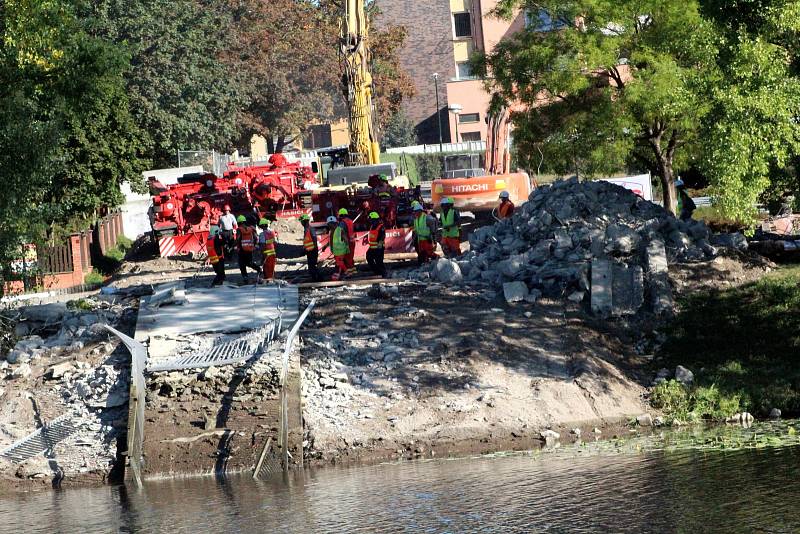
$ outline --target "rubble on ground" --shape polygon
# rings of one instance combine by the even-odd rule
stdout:
[[[12,465],[10,473],[23,478],[38,478],[43,476],[42,465],[49,466],[45,473],[50,476],[74,476],[78,474],[98,472],[106,476],[117,456],[117,439],[125,434],[127,423],[127,408],[130,377],[130,357],[126,349],[103,328],[103,324],[116,325],[134,318],[136,300],[121,297],[107,298],[96,296],[71,301],[18,307],[4,312],[15,317],[14,346],[0,355],[0,414],[0,450],[36,430],[42,423],[61,418],[67,420],[73,430],[71,435],[55,445],[50,458],[36,469],[27,469],[36,462],[28,462],[18,469]]]
[[[703,261],[715,257],[719,246],[744,249],[748,244],[741,234],[713,235],[702,221],[683,222],[670,214],[662,207],[642,199],[627,189],[602,181],[582,182],[572,179],[536,189],[510,219],[477,230],[469,236],[470,251],[456,260],[443,259],[409,273],[411,279],[432,279],[449,284],[463,283],[486,285],[502,290],[508,302],[534,301],[541,295],[551,298],[563,298],[575,303],[588,302],[594,313],[603,316],[633,315],[643,309],[659,314],[672,313],[673,299],[668,270],[672,263]]]

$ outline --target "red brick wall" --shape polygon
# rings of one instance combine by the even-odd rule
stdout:
[[[382,13],[376,21],[377,27],[385,27],[392,24],[404,26],[409,33],[401,57],[402,66],[410,74],[416,89],[416,96],[404,103],[404,111],[416,125],[420,143],[435,143],[439,142],[434,80],[430,76],[435,72],[439,73],[440,112],[442,117],[442,123],[444,142],[450,142],[449,121],[447,107],[446,82],[456,76],[452,37],[453,33],[449,0],[375,0]]]

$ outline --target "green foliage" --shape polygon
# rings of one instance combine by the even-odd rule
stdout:
[[[122,181],[141,182],[140,173],[146,162],[140,156],[146,144],[139,129],[132,123],[123,77],[129,65],[124,50],[98,38],[88,30],[87,19],[78,16],[80,2],[63,0],[50,2],[6,2],[0,23],[3,45],[0,55],[0,80],[4,89],[0,94],[0,173],[3,177],[4,190],[0,203],[0,264],[19,256],[21,243],[57,239],[59,229],[66,229],[92,218],[101,206],[113,207],[120,202],[118,187]]]
[[[415,145],[417,140],[414,123],[401,111],[391,116],[384,130],[383,135],[382,144],[384,149],[409,146]]]
[[[92,286],[101,285],[105,280],[105,276],[99,272],[95,270],[87,274],[84,279],[84,284]]]
[[[739,404],[734,411],[745,410],[765,416],[774,407],[778,407],[786,414],[800,414],[800,370],[796,363],[796,356],[800,351],[800,268],[794,267],[772,273],[755,283],[724,291],[692,295],[681,302],[681,311],[672,326],[669,339],[662,349],[660,366],[670,367],[680,364],[694,370],[696,383],[702,387],[714,387],[719,399],[716,403],[718,413],[728,413]]]
[[[91,23],[93,32],[106,40],[125,46],[130,56],[130,68],[126,75],[126,88],[135,122],[151,139],[150,159],[155,167],[170,167],[175,165],[176,149],[212,148],[223,150],[231,147],[238,134],[237,113],[246,102],[240,72],[232,71],[220,60],[228,47],[235,43],[233,11],[224,0],[99,0],[85,7],[84,15]]]
[[[715,384],[690,389],[674,379],[657,384],[653,389],[651,397],[651,404],[656,408],[663,411],[668,422],[687,423],[705,420],[722,421],[741,411],[740,400],[737,394],[729,395],[722,394]]]
[[[417,154],[413,156],[415,161],[419,176],[420,181],[431,181],[442,177],[444,170],[444,156],[440,154]]]
[[[785,167],[789,158],[800,150],[797,118],[800,107],[800,87],[795,70],[798,28],[798,2],[776,1],[691,0],[683,3],[666,0],[536,0],[502,0],[497,14],[509,16],[519,7],[545,12],[560,25],[558,31],[525,30],[501,42],[490,56],[473,59],[475,71],[492,76],[490,86],[509,102],[519,101],[524,107],[514,114],[515,140],[520,148],[519,161],[527,168],[537,168],[540,147],[548,169],[560,174],[604,174],[624,168],[645,169],[660,177],[668,207],[675,208],[675,174],[692,166],[701,167],[711,181],[723,215],[738,221],[751,221],[751,206],[768,185],[771,174]],[[714,3],[729,6],[723,16],[712,16]],[[737,13],[740,2],[754,8]]]

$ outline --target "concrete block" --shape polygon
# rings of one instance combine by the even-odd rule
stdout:
[[[612,299],[613,305],[612,314],[615,316],[629,315],[637,313],[644,303],[644,282],[643,269],[637,265],[628,266],[623,264],[619,264],[612,267]]]
[[[521,301],[525,300],[529,293],[526,283],[517,281],[518,282],[511,282],[503,284],[503,290],[505,299],[509,303],[521,302]]]
[[[593,313],[605,316],[610,315],[613,307],[612,292],[612,270],[610,260],[595,259],[592,263],[591,271],[591,281],[592,285],[591,292],[591,306]]]
[[[653,275],[663,274],[668,272],[668,262],[664,240],[656,239],[649,243],[646,252],[646,265],[648,274]]]

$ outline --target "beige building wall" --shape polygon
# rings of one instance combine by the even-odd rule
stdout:
[[[490,14],[497,7],[498,0],[449,0],[452,14],[469,12],[471,16],[472,35],[468,38],[455,36],[455,21],[453,25],[453,54],[456,76],[447,82],[446,90],[448,106],[459,105],[462,109],[459,115],[449,113],[450,130],[453,142],[476,139],[476,135],[480,134],[480,140],[486,140],[487,132],[486,116],[490,100],[490,96],[486,90],[483,81],[463,75],[463,65],[476,50],[491,53],[500,41],[525,27],[525,14],[519,11],[512,20],[497,19]],[[471,120],[477,117],[477,121]]]

